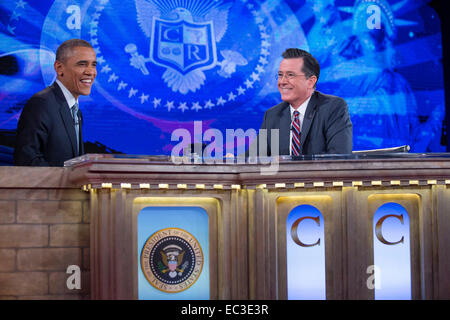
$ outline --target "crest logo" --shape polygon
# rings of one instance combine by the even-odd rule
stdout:
[[[143,248],[141,256],[141,267],[146,278],[153,287],[164,292],[173,293],[184,291],[194,284],[200,275],[203,267],[203,252],[197,240],[191,234],[184,230],[176,228],[167,228],[156,232],[149,238]]]
[[[182,4],[171,0],[160,2],[149,0],[135,0],[138,22],[141,29],[150,40],[150,56],[146,58],[138,53],[135,43],[129,43],[124,50],[131,55],[130,65],[140,70],[145,75],[149,75],[146,63],[151,62],[159,66],[167,68],[162,77],[169,87],[174,91],[185,95],[190,91],[194,92],[204,85],[206,77],[202,70],[212,69],[218,64],[216,50],[216,42],[220,41],[225,34],[228,27],[228,12],[232,3],[225,4],[221,1],[203,0],[194,0],[189,3]],[[246,65],[247,61],[240,53],[233,51],[235,55],[239,56],[242,65]]]
[[[174,22],[153,18],[153,28],[155,31],[155,35],[152,39],[150,56],[154,64],[173,69],[184,76],[195,70],[209,69],[215,66],[217,60],[215,42],[213,39],[211,22],[203,23],[191,23],[181,20]]]

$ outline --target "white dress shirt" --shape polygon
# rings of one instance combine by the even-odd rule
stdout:
[[[71,109],[73,105],[77,102],[78,102],[78,99],[75,99],[72,94],[62,83],[62,82],[57,79],[56,78],[56,83],[58,84],[61,89],[66,100],[67,101],[70,113],[72,114]]]

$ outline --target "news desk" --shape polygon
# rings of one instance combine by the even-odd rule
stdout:
[[[0,174],[0,298],[7,299],[450,299],[450,158],[448,154],[403,154],[320,156],[297,158],[255,159],[245,162],[235,159],[212,162],[199,159],[173,159],[167,156],[87,155],[68,161],[64,168],[1,167]],[[70,266],[79,266],[81,271],[81,288],[69,287]]]

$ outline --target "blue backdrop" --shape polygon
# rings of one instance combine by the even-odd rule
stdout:
[[[225,133],[225,129],[259,129],[265,110],[280,102],[275,79],[283,50],[289,47],[298,47],[310,51],[318,60],[322,68],[317,90],[346,98],[354,127],[354,150],[411,144],[413,152],[441,152],[446,150],[442,127],[445,115],[442,57],[442,43],[439,18],[424,0],[374,0],[370,1],[338,0],[311,1],[275,0],[258,1],[250,0],[231,1],[225,0],[32,0],[3,0],[0,5],[0,144],[11,146],[19,115],[27,99],[54,81],[54,53],[59,44],[70,38],[81,38],[89,41],[96,50],[98,62],[98,75],[90,96],[80,98],[80,107],[84,116],[84,140],[102,151],[117,151],[130,154],[170,154],[172,147],[178,143],[171,141],[171,133],[177,128],[193,129],[193,120],[202,120],[203,129],[216,128]]]

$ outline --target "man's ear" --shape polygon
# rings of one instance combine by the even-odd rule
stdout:
[[[317,77],[315,75],[311,76],[308,80],[311,82],[309,83],[311,86],[311,88],[315,88],[314,87],[317,82]]]
[[[56,73],[58,77],[62,77],[63,75],[63,63],[57,60],[56,60],[54,64],[54,68]]]

